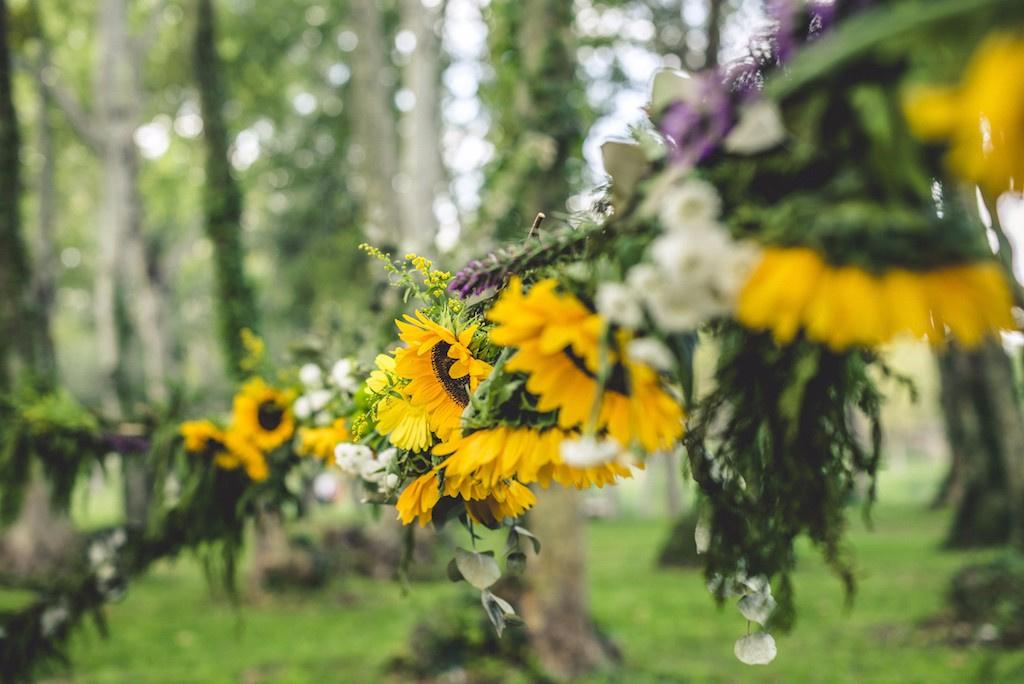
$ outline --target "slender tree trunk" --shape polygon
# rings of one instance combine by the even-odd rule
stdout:
[[[1012,541],[1019,545],[1024,532],[1024,494],[1021,469],[1024,457],[1024,417],[1021,412],[1010,359],[998,344],[990,342],[976,350],[965,351],[950,347],[940,359],[944,412],[951,451],[959,454],[963,464],[963,486],[946,544],[953,547],[984,546]]]
[[[8,45],[8,18],[6,0],[0,0],[0,332],[0,391],[7,389],[20,369],[18,363],[25,364],[27,351],[19,343],[29,331],[24,317],[26,301],[25,285],[29,274],[28,257],[21,233],[20,216],[20,139],[12,89],[13,76]]]
[[[721,46],[721,28],[723,20],[724,0],[709,0],[708,13],[708,22],[706,34],[707,40],[704,58],[704,68],[712,68],[718,65],[718,57]]]
[[[41,161],[36,181],[37,213],[36,257],[33,272],[33,291],[39,318],[39,331],[36,338],[38,348],[36,357],[40,379],[47,386],[56,385],[57,371],[56,352],[51,332],[53,310],[56,294],[58,266],[56,248],[55,214],[56,190],[55,186],[56,166],[56,154],[53,143],[53,126],[52,121],[54,105],[47,89],[37,82],[37,92],[39,100],[39,111],[36,123],[36,145]]]
[[[352,24],[358,37],[358,43],[353,53],[351,96],[349,101],[353,108],[353,139],[356,145],[359,172],[363,186],[361,194],[364,217],[364,229],[369,239],[395,249],[403,247],[404,240],[399,203],[395,201],[396,193],[395,185],[399,167],[397,124],[391,102],[395,75],[386,51],[391,42],[385,33],[381,13],[376,0],[352,0],[350,7]]]
[[[440,40],[435,28],[441,13],[435,8],[427,8],[421,0],[402,0],[402,16],[404,28],[412,32],[416,39],[416,46],[405,67],[403,77],[404,86],[415,98],[414,107],[403,115],[401,122],[401,171],[406,184],[401,194],[402,211],[403,251],[421,252],[430,250],[438,230],[438,223],[433,210],[433,201],[444,185],[445,174],[440,152],[441,127],[440,114]]]
[[[241,229],[242,197],[229,162],[229,136],[223,113],[225,93],[221,77],[220,59],[216,47],[217,32],[215,15],[211,0],[198,0],[194,50],[194,67],[204,125],[206,182],[203,197],[207,235],[214,246],[218,303],[223,353],[230,374],[236,379],[243,377],[241,335],[244,328],[257,329],[257,314],[255,296],[244,271],[244,252]]]
[[[101,369],[109,385],[104,390],[103,407],[112,417],[123,418],[126,409],[118,388],[124,380],[121,370],[123,349],[119,338],[117,308],[118,284],[123,285],[124,302],[132,322],[131,328],[140,344],[143,363],[143,396],[150,405],[164,402],[167,398],[166,369],[170,353],[159,293],[152,279],[142,227],[142,205],[138,183],[139,159],[133,135],[141,117],[140,104],[142,97],[138,59],[129,29],[126,0],[102,0],[97,17],[98,56],[94,87],[99,145],[103,175],[99,247],[100,255],[96,286],[96,314]],[[126,521],[131,524],[146,525],[152,482],[145,459],[129,457],[123,459]]]

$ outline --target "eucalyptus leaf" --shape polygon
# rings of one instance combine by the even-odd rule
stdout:
[[[510,574],[521,575],[525,570],[527,559],[525,554],[521,552],[514,552],[509,554],[506,560],[506,568]]]
[[[490,621],[494,627],[499,638],[501,637],[505,628],[509,622],[518,621],[518,617],[513,607],[505,600],[488,591],[484,590],[481,594],[481,602]]]
[[[749,594],[741,598],[738,603],[738,608],[745,618],[764,626],[777,605],[775,600],[770,593],[756,593],[754,594]]]
[[[455,553],[455,562],[458,570],[466,581],[477,589],[484,590],[493,585],[501,576],[500,568],[492,555],[456,548]]]
[[[534,553],[541,553],[541,542],[539,538],[527,529],[519,525],[515,525],[513,529],[517,534],[529,538],[533,546]]]
[[[777,650],[775,642],[772,636],[766,632],[757,632],[737,640],[734,647],[734,655],[743,663],[749,665],[765,665],[771,663],[777,655]]]

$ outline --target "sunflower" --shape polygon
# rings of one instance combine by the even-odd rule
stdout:
[[[243,435],[234,430],[222,430],[209,420],[184,422],[180,428],[184,440],[186,450],[192,453],[205,453],[212,457],[216,466],[226,470],[233,470],[243,466],[250,479],[257,481],[265,480],[268,475],[268,468],[264,454]]]
[[[802,329],[810,339],[826,344],[838,352],[854,345],[876,346],[902,334],[928,338],[935,345],[945,344],[947,329],[963,346],[972,347],[999,330],[1013,328],[1011,291],[998,263],[986,261],[944,267],[922,272],[895,268],[878,276],[853,266],[829,266],[814,250],[807,248],[769,248],[740,293],[737,311],[737,319],[749,328],[770,330],[779,344],[787,344]]]
[[[296,451],[299,456],[312,455],[327,463],[333,463],[334,451],[338,443],[348,440],[350,436],[344,418],[339,418],[328,427],[310,428],[303,427],[298,430],[298,437],[299,441]]]
[[[419,526],[424,527],[432,520],[432,509],[440,500],[440,488],[437,475],[433,470],[416,479],[405,488],[399,497],[396,506],[399,518],[405,526],[418,519]]]
[[[905,105],[905,112],[913,134],[924,140],[948,140],[949,146],[947,165],[959,178],[981,185],[986,192],[994,196],[1012,188],[1020,190],[1024,181],[1024,80],[1018,76],[1024,72],[1024,40],[1017,36],[1000,33],[986,39],[970,60],[960,85],[951,87],[919,87],[909,93]]]
[[[474,487],[496,487],[502,482],[513,479],[525,484],[537,482],[546,488],[553,481],[564,486],[583,488],[595,485],[600,487],[614,482],[617,477],[632,477],[628,466],[615,462],[584,468],[576,468],[563,464],[561,456],[561,445],[564,440],[577,437],[578,433],[552,428],[544,430],[528,427],[508,427],[500,426],[476,431],[464,437],[457,432],[447,441],[437,445],[432,452],[438,456],[448,456],[438,467],[444,469],[446,481]]]
[[[433,443],[433,435],[430,428],[429,416],[425,408],[413,405],[407,395],[399,394],[399,396],[389,395],[379,401],[376,406],[377,418],[376,430],[383,435],[387,435],[391,444],[399,448],[415,452],[427,451]]]
[[[499,300],[487,315],[496,325],[490,332],[492,342],[500,346],[514,346],[518,350],[506,363],[507,370],[527,373],[526,390],[538,396],[537,409],[541,412],[558,411],[558,426],[565,430],[583,426],[606,430],[625,448],[637,443],[649,452],[669,448],[682,436],[683,414],[679,403],[663,389],[657,374],[646,365],[624,361],[623,356],[610,349],[607,354],[611,369],[602,392],[598,379],[601,362],[601,338],[606,323],[574,296],[557,292],[557,281],[550,279],[539,282],[524,296],[520,279],[513,278]]]
[[[401,338],[408,346],[395,352],[395,373],[409,381],[404,390],[414,405],[426,409],[429,415],[431,429],[444,440],[459,424],[462,413],[481,380],[487,377],[491,370],[490,364],[474,357],[469,347],[477,327],[473,325],[457,333],[428,319],[423,313],[418,311],[414,317],[406,315],[404,321],[396,321]]]
[[[256,446],[265,451],[272,450],[286,441],[292,436],[294,429],[294,420],[290,406],[291,398],[288,393],[270,387],[261,379],[255,378],[245,383],[234,399],[232,423],[234,428],[248,436]]]
[[[498,523],[505,519],[518,517],[535,504],[536,497],[525,485],[513,480],[500,482],[492,486],[486,485],[473,478],[451,478],[446,475],[443,486],[441,486],[436,468],[411,482],[403,491],[396,504],[399,519],[406,525],[416,519],[421,527],[426,526],[432,519],[433,509],[441,499],[442,491],[445,496],[462,499],[465,503],[467,513],[475,521],[490,525]]]

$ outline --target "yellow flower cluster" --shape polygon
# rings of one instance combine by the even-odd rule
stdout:
[[[986,39],[969,62],[960,84],[953,87],[920,87],[910,92],[905,104],[906,116],[914,134],[925,140],[947,140],[949,145],[947,163],[951,170],[962,179],[979,185],[989,194],[994,196],[1010,189],[1020,192],[1024,186],[1024,58],[1024,40],[1018,35],[999,33]]]
[[[893,268],[878,276],[853,266],[829,266],[816,251],[808,248],[771,248],[766,250],[740,294],[737,312],[737,319],[749,328],[770,330],[779,344],[789,343],[802,329],[809,338],[839,351],[855,345],[878,346],[901,334],[926,338],[934,344],[944,344],[948,331],[961,344],[968,347],[976,345],[987,335],[1013,327],[1011,291],[999,265],[990,261],[948,266],[921,272]]]
[[[242,467],[250,479],[257,481],[265,480],[269,473],[265,454],[288,440],[294,432],[294,420],[291,410],[291,394],[270,387],[261,379],[255,378],[245,383],[234,398],[232,418],[227,429],[221,429],[209,420],[189,421],[182,424],[180,429],[187,452],[211,455],[218,467],[230,470]]]

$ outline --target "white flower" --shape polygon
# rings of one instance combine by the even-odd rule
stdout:
[[[629,271],[628,279],[631,286],[642,296],[647,307],[659,328],[669,332],[692,330],[699,326],[708,316],[708,311],[711,307],[706,294],[695,288],[688,290],[673,277],[667,276],[653,265],[639,264]]]
[[[316,426],[321,427],[325,427],[331,425],[335,419],[329,411],[319,411],[314,417],[313,421]]]
[[[776,104],[768,99],[761,99],[742,109],[737,123],[722,142],[727,152],[746,155],[756,154],[776,146],[784,140],[786,136],[781,114]]]
[[[380,462],[370,458],[362,462],[360,466],[359,473],[361,478],[369,482],[378,483],[383,480],[386,474],[384,467]]]
[[[69,615],[67,608],[61,605],[47,607],[40,616],[40,623],[42,634],[47,637],[51,636],[67,619]]]
[[[330,374],[331,380],[340,389],[347,392],[354,392],[357,388],[357,382],[353,374],[353,362],[349,359],[341,359],[333,365]]]
[[[313,411],[308,397],[304,395],[297,398],[293,405],[293,412],[296,418],[300,420],[307,420],[311,416]]]
[[[643,324],[643,313],[637,296],[631,289],[622,283],[608,282],[601,282],[598,287],[596,294],[595,301],[598,312],[608,321],[626,328],[637,329]]]
[[[372,459],[373,454],[368,446],[346,442],[342,442],[337,445],[335,449],[335,461],[339,468],[345,472],[351,474],[356,475],[360,474],[363,462]]]
[[[631,361],[647,365],[657,370],[670,371],[674,366],[674,359],[671,352],[665,344],[653,337],[631,339],[627,346],[627,355]]]
[[[88,558],[91,567],[95,568],[100,566],[108,561],[112,555],[111,551],[103,541],[98,540],[91,542],[88,548]]]
[[[398,487],[400,483],[400,479],[398,475],[394,473],[388,473],[384,479],[383,485],[386,491],[394,491]]]
[[[308,389],[312,389],[320,387],[322,383],[323,375],[321,368],[317,364],[311,363],[307,363],[300,368],[299,373],[299,378],[302,384]]]
[[[108,542],[113,548],[117,548],[123,545],[126,541],[126,534],[123,528],[118,528],[112,532],[108,538]]]
[[[717,221],[721,211],[721,198],[713,185],[697,178],[689,178],[681,184],[666,191],[662,200],[659,215],[662,225],[666,230],[673,231],[688,230],[692,224],[699,224]]]
[[[574,439],[565,439],[560,446],[560,451],[563,462],[567,465],[582,468],[604,464],[617,459],[622,449],[615,440],[610,438],[603,438],[599,440],[591,436],[584,436]]]
[[[313,489],[314,495],[319,502],[329,502],[335,500],[338,494],[339,488],[337,477],[332,472],[322,472],[317,475],[313,482]]]
[[[322,409],[327,405],[333,395],[329,390],[323,389],[318,389],[310,392],[306,395],[309,399],[310,409],[314,412],[320,411]]]
[[[97,568],[95,572],[97,580],[102,583],[108,582],[116,577],[117,571],[114,565],[110,563],[104,563]]]
[[[397,449],[394,447],[390,447],[380,452],[377,456],[378,461],[385,466],[389,465],[393,461],[397,454]]]

